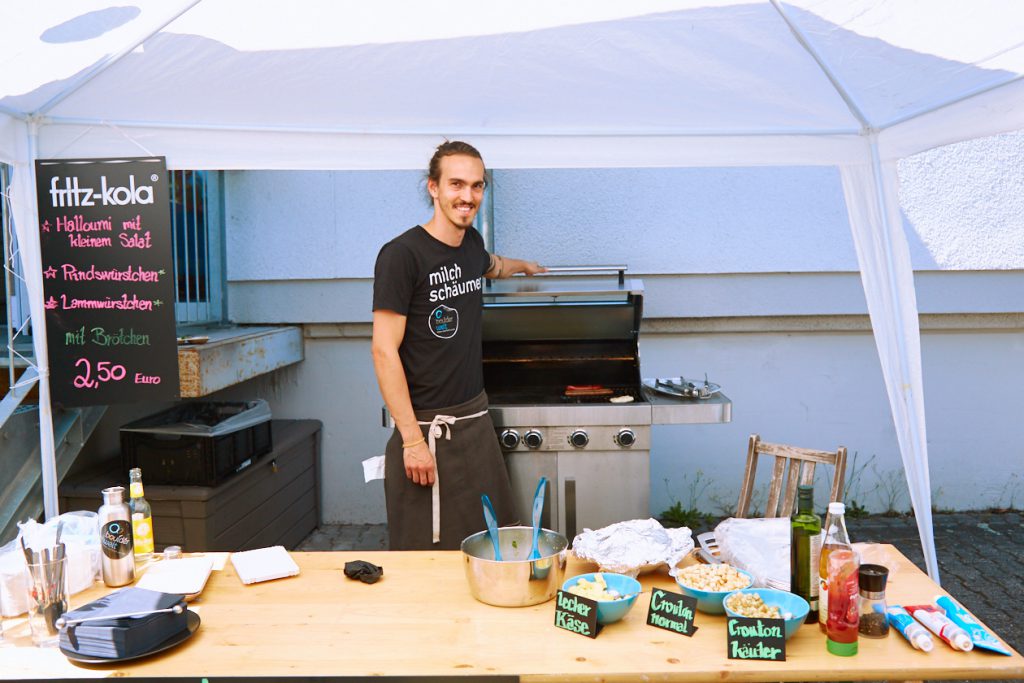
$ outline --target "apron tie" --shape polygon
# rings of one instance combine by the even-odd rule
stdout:
[[[427,426],[428,449],[432,457],[435,470],[435,480],[432,486],[432,543],[440,543],[440,506],[439,483],[439,469],[437,464],[436,447],[437,439],[443,436],[445,440],[451,441],[452,425],[459,420],[472,419],[485,415],[489,412],[485,409],[476,413],[459,417],[448,415],[435,415],[432,421],[418,421],[418,424]]]

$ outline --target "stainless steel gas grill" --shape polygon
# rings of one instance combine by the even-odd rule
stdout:
[[[622,520],[649,517],[650,428],[652,424],[713,423],[731,420],[731,402],[719,391],[706,398],[675,397],[667,393],[651,391],[642,383],[638,343],[643,301],[643,282],[626,278],[624,266],[583,267],[549,268],[549,274],[491,282],[484,292],[483,343],[484,380],[498,436],[504,450],[522,523],[530,523],[533,491],[540,476],[546,476],[550,482],[543,525],[572,537],[584,528],[597,528]]]

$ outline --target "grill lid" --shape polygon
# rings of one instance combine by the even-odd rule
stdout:
[[[640,280],[624,278],[624,266],[594,266],[589,267],[550,267],[549,273],[528,277],[515,277],[504,280],[489,281],[483,295],[483,320],[482,334],[484,342],[563,341],[600,342],[606,340],[626,340],[636,344],[642,314],[643,284]],[[568,277],[572,272],[585,272],[583,277]],[[604,272],[604,277],[593,276],[593,272]]]
[[[642,310],[643,286],[639,280],[626,280],[620,267],[605,267],[606,277],[594,277],[590,272],[582,277],[567,277],[568,268],[558,268],[558,274],[513,278],[496,282],[485,292],[482,328],[484,381],[492,402],[557,404],[567,403],[606,402],[612,397],[625,395],[641,401],[638,338]],[[605,396],[571,391],[568,386],[595,386],[606,388]]]

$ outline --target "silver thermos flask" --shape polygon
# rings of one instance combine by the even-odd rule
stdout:
[[[100,531],[102,577],[105,584],[111,587],[118,587],[132,583],[135,578],[135,562],[133,548],[131,513],[128,505],[125,501],[125,489],[121,485],[102,489],[103,503],[98,512]]]

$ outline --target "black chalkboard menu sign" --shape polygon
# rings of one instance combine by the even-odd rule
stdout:
[[[785,623],[784,619],[745,618],[727,617],[727,658],[732,659],[746,659],[776,661],[786,661]]]
[[[37,160],[36,165],[40,236],[52,400],[66,406],[98,405],[173,398],[179,393],[170,216],[165,158],[146,158]]]

